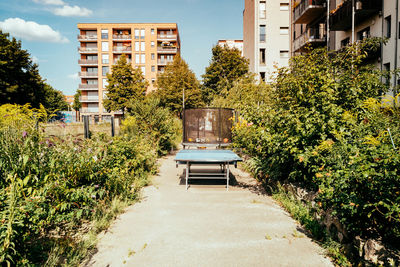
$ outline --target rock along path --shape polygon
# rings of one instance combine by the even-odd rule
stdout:
[[[129,207],[124,214],[120,215],[107,232],[101,238],[97,246],[97,252],[90,260],[86,266],[208,266],[333,266],[329,259],[323,256],[323,250],[310,239],[301,233],[302,229],[288,214],[269,197],[259,191],[255,181],[248,174],[232,168],[233,174],[238,182],[227,192],[223,185],[192,185],[186,192],[184,182],[176,173],[182,174],[182,168],[175,169],[174,155],[170,155],[161,161],[160,174],[153,179],[153,185],[144,188],[142,201]]]

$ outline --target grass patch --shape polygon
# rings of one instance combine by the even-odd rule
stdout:
[[[272,197],[297,221],[307,229],[314,239],[316,239],[325,250],[327,256],[331,258],[337,266],[351,266],[351,263],[344,253],[343,254],[344,249],[342,245],[331,238],[325,228],[313,217],[312,208],[310,205],[306,205],[297,199],[290,193],[285,192],[282,187],[278,186],[276,191],[272,193]],[[305,237],[294,230],[293,237],[298,238]],[[282,237],[285,238],[286,236]]]

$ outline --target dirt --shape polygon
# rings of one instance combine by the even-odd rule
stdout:
[[[223,181],[219,183],[208,180],[202,183],[191,184],[187,192],[182,175],[182,167],[176,168],[173,154],[161,161],[160,174],[153,179],[153,185],[144,188],[142,201],[129,207],[113,224],[107,232],[101,236],[95,255],[91,258],[86,266],[248,266],[333,266],[329,259],[324,257],[322,249],[308,237],[302,228],[258,186],[254,179],[247,174],[237,169],[231,169],[234,180],[227,192]]]

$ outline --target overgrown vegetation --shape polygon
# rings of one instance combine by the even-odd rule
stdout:
[[[171,115],[165,110],[158,111],[156,107],[152,110],[156,117],[152,120],[140,121],[140,126],[146,128],[147,123],[152,123],[158,119],[163,119],[156,125],[147,126],[147,131],[137,131],[112,138],[104,134],[100,134],[89,140],[83,140],[70,137],[65,139],[55,138],[45,138],[40,125],[36,128],[38,122],[47,120],[47,112],[43,109],[32,109],[27,106],[7,105],[0,106],[0,219],[2,223],[0,229],[0,261],[13,265],[43,264],[47,261],[48,265],[76,265],[95,244],[96,234],[107,227],[109,222],[125,205],[138,197],[139,189],[148,183],[149,175],[156,172],[157,152],[165,151],[176,138],[176,133],[164,129],[171,121],[164,120]],[[150,137],[159,136],[161,132],[164,136],[157,141],[157,147]],[[138,121],[140,117],[132,117]],[[81,237],[84,232],[88,233]]]
[[[371,66],[365,65],[365,59],[368,55],[365,46],[370,49],[371,42],[360,43],[333,54],[329,54],[323,49],[314,50],[306,55],[293,57],[288,68],[279,69],[275,83],[270,86],[255,83],[250,80],[240,79],[227,94],[214,99],[215,103],[225,103],[224,106],[233,107],[240,111],[242,119],[234,128],[234,146],[253,158],[253,169],[259,179],[266,184],[273,181],[288,181],[318,192],[317,200],[323,209],[331,211],[345,226],[351,237],[380,238],[395,247],[400,248],[400,155],[398,149],[400,142],[400,114],[398,106],[392,106],[395,99],[390,103],[383,103],[380,97],[388,89],[381,81],[382,74]]]

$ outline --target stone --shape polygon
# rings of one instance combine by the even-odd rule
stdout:
[[[381,254],[382,256],[384,248],[384,247],[379,241],[371,239],[368,239],[365,243],[363,248],[364,252],[364,259],[371,262],[375,264],[383,264],[385,263],[379,260]]]

